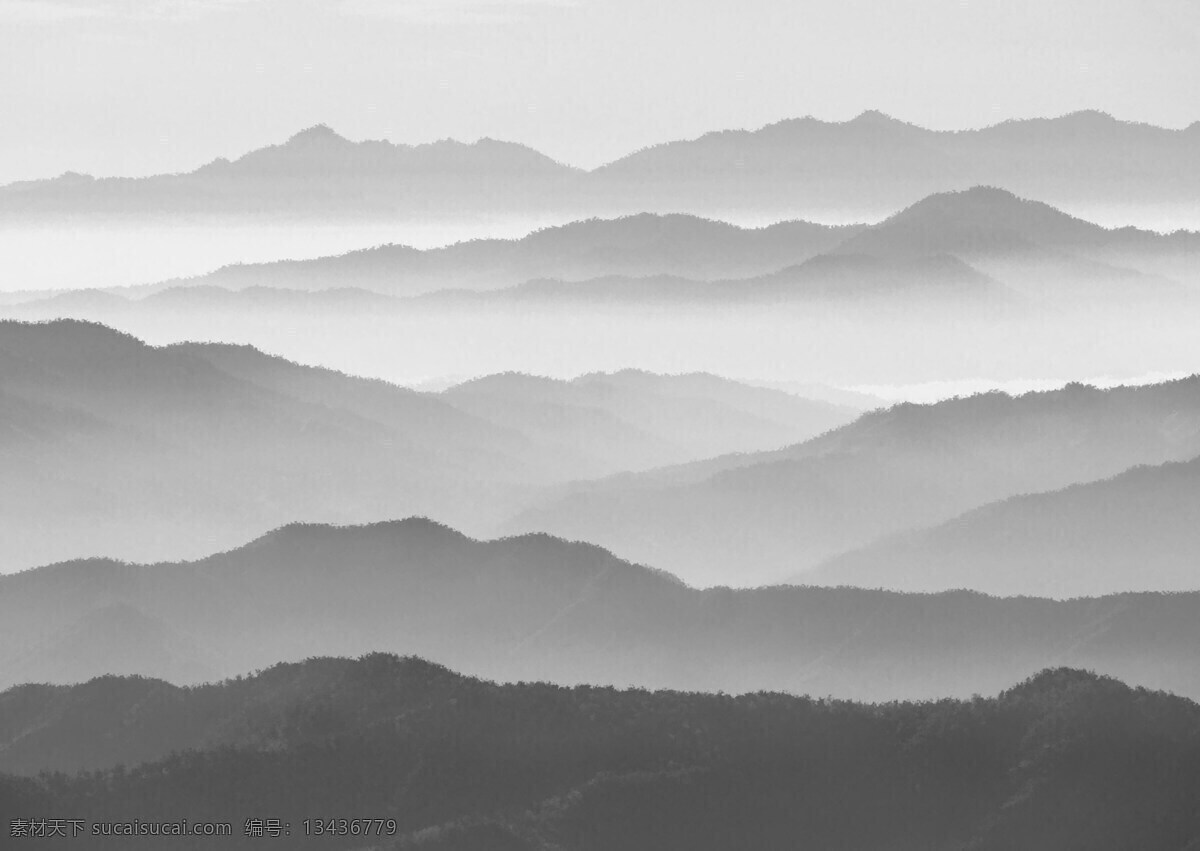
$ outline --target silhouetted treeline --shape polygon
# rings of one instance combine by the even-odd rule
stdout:
[[[95,821],[208,820],[234,823],[234,838],[206,840],[179,839],[172,847],[380,848],[380,839],[302,836],[305,818],[394,818],[400,848],[593,849],[915,849],[1189,849],[1200,839],[1200,705],[1071,669],[1048,670],[993,699],[873,705],[764,693],[739,696],[529,684],[499,685],[462,677],[417,659],[375,654],[356,661],[323,659],[272,668],[252,678],[185,690],[136,679],[114,679],[58,691],[29,714],[50,727],[42,746],[78,746],[79,723],[112,761],[129,756],[129,764],[92,773],[3,780],[1,810]],[[290,839],[243,838],[246,819],[280,819],[292,827]],[[149,737],[189,749],[145,764],[134,764]],[[90,840],[94,848],[153,847],[150,842]]]

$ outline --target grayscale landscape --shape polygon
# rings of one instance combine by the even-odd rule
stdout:
[[[1040,7],[928,0],[910,4],[555,0],[213,0],[0,0],[0,201],[0,846],[113,850],[277,847],[337,851],[1064,851],[1198,851],[1200,842],[1200,101],[1200,11],[1176,0],[1062,1]]]

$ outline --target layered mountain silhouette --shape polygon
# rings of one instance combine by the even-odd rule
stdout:
[[[411,519],[359,527],[292,524],[236,549],[187,563],[139,565],[96,559],[67,562],[0,577],[0,682],[77,682],[107,673],[140,674],[187,684],[251,671],[281,661],[323,654],[357,655],[375,650],[418,654],[466,672],[502,680],[536,680],[732,692],[773,689],[876,700],[968,695],[994,690],[1046,665],[1072,664],[1192,696],[1200,694],[1193,650],[1200,635],[1200,594],[1129,594],[1063,602],[1030,598],[999,599],[966,592],[918,595],[850,588],[769,587],[750,590],[694,589],[663,572],[623,561],[594,546],[536,535],[493,541],[477,541],[429,520]]]
[[[235,160],[217,159],[190,172],[141,178],[98,178],[70,172],[52,180],[25,181],[0,188],[0,216],[25,218],[89,215],[126,219],[208,215],[228,217],[295,216],[333,218],[427,214],[433,211],[457,211],[466,215],[534,209],[570,185],[580,173],[524,146],[485,138],[471,144],[448,140],[413,146],[380,141],[351,142],[323,124],[296,133],[284,143],[252,151]]]
[[[1007,190],[976,185],[966,191],[935,193],[872,226],[832,227],[791,220],[763,228],[747,229],[691,216],[642,214],[614,220],[589,220],[537,231],[519,240],[482,240],[422,251],[402,246],[386,246],[329,258],[228,267],[189,282],[166,281],[149,289],[200,284],[236,289],[248,286],[278,286],[291,289],[324,289],[349,286],[402,295],[450,289],[492,290],[538,281],[539,293],[547,289],[546,281],[578,282],[588,287],[555,289],[570,292],[607,287],[633,296],[654,288],[654,281],[629,280],[665,276],[660,288],[702,295],[767,290],[798,277],[825,296],[882,288],[893,277],[897,289],[908,289],[912,278],[925,277],[932,283],[961,282],[982,271],[1032,295],[1161,295],[1185,285],[1200,287],[1200,234],[1182,231],[1166,235],[1134,228],[1109,229],[1072,216],[1042,202],[1023,199]],[[711,287],[692,287],[695,281],[713,282]]]
[[[601,544],[623,557],[662,567],[698,584],[753,584],[793,577],[835,555],[865,545],[880,536],[947,521],[964,512],[1018,494],[1052,490],[1116,475],[1135,465],[1187,460],[1200,455],[1200,402],[1196,377],[1162,384],[1101,390],[1076,383],[1056,391],[1019,396],[991,393],[922,406],[907,404],[866,414],[853,423],[804,443],[775,452],[729,456],[668,469],[580,484],[509,522],[508,531],[540,531]],[[1103,580],[1084,562],[1072,562],[1045,576],[1023,571],[992,577],[964,566],[949,587],[979,587],[1011,593],[1040,593],[1051,587],[1065,595],[1134,587],[1162,590],[1193,587],[1179,571],[1140,572],[1136,562],[1125,565],[1124,580],[1111,562]],[[925,587],[918,576],[906,580],[901,570],[898,587]],[[1166,561],[1183,557],[1164,542]],[[876,570],[870,583],[891,586]],[[823,573],[824,578],[841,581],[839,574]]]
[[[786,210],[823,211],[849,213],[869,220],[922,195],[981,184],[1001,186],[1020,194],[1037,196],[1057,205],[1091,209],[1180,201],[1197,193],[1197,159],[1200,155],[1200,122],[1180,131],[1121,121],[1100,112],[1079,112],[1055,118],[1009,121],[983,129],[952,132],[930,131],[871,110],[848,122],[826,122],[811,118],[785,120],[754,131],[723,131],[648,148],[601,167],[592,175],[608,189],[629,192],[631,202],[651,211],[668,198],[676,210]]]
[[[440,289],[499,289],[543,277],[572,281],[600,275],[674,275],[707,279],[717,277],[752,277],[795,264],[828,250],[857,229],[851,226],[831,227],[805,222],[781,222],[765,228],[742,228],[693,216],[658,216],[645,214],[612,220],[588,220],[540,230],[516,240],[476,240],[424,251],[404,246],[387,246],[314,260],[228,267],[202,278],[202,282],[235,289],[244,286],[279,286],[297,289],[322,289],[337,281],[394,295],[408,295]]]
[[[981,188],[932,196],[875,226],[833,230],[794,223],[754,231],[676,215],[584,222],[510,241],[480,241],[432,251],[387,247],[328,259],[229,268],[210,276],[134,288],[14,297],[0,315],[25,320],[72,318],[100,322],[153,342],[204,339],[246,343],[293,359],[404,383],[437,374],[477,375],[506,370],[559,375],[640,365],[659,371],[702,371],[855,386],[950,380],[1169,375],[1199,352],[1192,329],[1200,313],[1200,255],[1195,234],[1103,229],[1000,190]],[[521,281],[538,269],[562,274]]]
[[[44,321],[65,318],[102,322],[202,315],[206,317],[264,315],[320,315],[352,318],[399,312],[404,308],[404,300],[356,287],[336,287],[314,291],[258,286],[234,289],[204,284],[158,288],[134,298],[126,290],[110,291],[91,289],[66,291],[39,297],[27,296],[13,305],[1,308],[9,317],[30,321]]]
[[[1059,596],[1108,593],[1149,587],[1176,590],[1200,588],[1200,567],[1195,556],[1200,550],[1200,459],[1182,463],[1137,467],[1113,478],[1046,493],[1019,496],[980,508],[933,528],[905,534],[838,557],[801,577],[808,582],[878,586],[908,590],[929,590],[968,587],[999,594],[1018,593]]]
[[[539,278],[578,280],[613,274],[640,276],[669,274],[703,280],[761,275],[799,263],[834,247],[858,229],[853,226],[833,227],[793,220],[761,228],[745,228],[693,216],[641,214],[612,220],[592,219],[535,231],[518,240],[480,239],[422,251],[403,245],[387,245],[315,260],[229,266],[192,281],[168,281],[153,288],[201,284],[233,289],[270,286],[307,290],[352,286],[400,296],[445,289],[501,289]]]
[[[90,552],[147,558],[201,554],[297,516],[365,519],[426,499],[464,505],[487,496],[481,483],[521,477],[521,454],[534,461],[536,452],[525,437],[474,418],[425,395],[269,358],[254,349],[198,345],[155,348],[101,326],[71,321],[40,325],[0,324],[0,383],[5,481],[1,490],[4,561],[8,569]]]
[[[475,240],[427,250],[392,244],[319,259],[229,266],[197,278],[109,290],[16,296],[6,310],[19,316],[96,318],[133,312],[260,311],[410,312],[416,309],[550,305],[666,303],[684,305],[850,301],[889,299],[1011,303],[1015,294],[1071,308],[1115,301],[1129,303],[1182,298],[1200,287],[1200,235],[1186,231],[1167,235],[1131,228],[1110,230],[1000,189],[982,187],[932,195],[873,226],[828,227],[795,220],[753,230],[691,216],[646,214],[611,220],[594,219],[536,231],[518,240]],[[386,300],[377,296],[422,296],[419,302]]]
[[[897,259],[951,255],[1030,294],[1053,298],[1168,294],[1180,284],[1163,276],[1166,271],[1191,285],[1200,278],[1200,235],[1186,231],[1166,235],[1134,228],[1108,229],[1069,215],[1042,202],[1025,200],[1003,189],[978,185],[966,191],[935,194],[848,238],[834,249],[835,253]]]
[[[7,812],[40,812],[63,806],[86,824],[124,820],[234,823],[233,835],[214,838],[87,836],[88,847],[256,848],[285,842],[246,834],[245,823],[267,809],[292,830],[289,847],[538,850],[794,848],[798,837],[831,849],[1059,849],[1065,847],[1190,849],[1200,835],[1194,799],[1200,792],[1200,708],[1190,701],[1068,668],[1049,669],[990,699],[871,705],[766,693],[731,696],[527,684],[501,685],[469,679],[418,659],[375,654],[355,660],[325,658],[272,667],[251,678],[183,690],[158,681],[110,677],[67,688],[28,686],[0,693],[0,765],[7,769],[104,767],[97,772],[26,777],[0,775],[0,803]],[[382,821],[371,836],[336,828],[317,839],[303,828],[314,812],[353,812]],[[69,848],[71,839],[51,839],[43,844]]]
[[[510,401],[468,390],[441,396],[292,363],[245,346],[185,344],[156,348],[100,325],[64,321],[45,324],[0,323],[0,453],[7,471],[0,492],[0,546],[6,571],[78,555],[103,554],[144,560],[198,556],[294,520],[360,522],[426,512],[478,530],[516,510],[536,487],[707,456],[713,452],[783,446],[799,436],[812,436],[854,418],[855,410],[703,376],[592,376],[580,383],[541,382],[549,391],[543,398]],[[686,426],[693,417],[709,424],[695,432]],[[501,377],[501,386],[523,380]]]
[[[1015,293],[954,257],[942,255],[893,262],[863,255],[821,255],[799,264],[763,276],[740,280],[698,281],[666,276],[635,278],[612,276],[570,283],[554,280],[532,281],[504,292],[481,294],[432,294],[423,301],[520,305],[526,308],[541,306],[663,304],[683,307],[788,305],[809,306],[878,306],[908,308],[957,306],[1020,307]]]
[[[650,147],[586,173],[557,163],[524,146],[484,139],[470,145],[448,140],[414,147],[381,141],[352,142],[321,125],[232,161],[217,160],[189,173],[137,179],[90,177],[70,172],[57,179],[13,184],[0,189],[0,213],[12,219],[92,214],[153,217],[207,214],[227,216],[473,216],[502,214],[615,215],[645,212],[686,212],[708,215],[750,211],[756,215],[875,218],[926,194],[980,184],[998,185],[1072,208],[1194,203],[1200,192],[1196,168],[1200,151],[1200,122],[1180,131],[1121,121],[1099,112],[1081,112],[1055,118],[1012,121],[981,129],[952,132],[930,131],[871,111],[844,123],[805,118],[785,120],[753,131],[728,130]]]
[[[99,321],[140,323],[157,318],[174,320],[229,316],[320,316],[350,321],[379,316],[409,317],[423,315],[508,311],[500,316],[538,311],[576,311],[590,307],[633,309],[652,307],[695,309],[791,306],[804,309],[929,311],[948,308],[972,311],[982,307],[1016,316],[1026,308],[1025,300],[1012,290],[950,255],[901,260],[886,260],[864,255],[821,255],[796,265],[748,279],[701,280],[664,275],[633,277],[612,275],[578,281],[540,279],[497,290],[447,289],[401,299],[357,286],[310,290],[254,285],[239,289],[203,284],[154,287],[146,294],[82,290],[31,298],[0,308],[8,316],[28,320],[74,318]]]
[[[207,176],[234,176],[252,180],[261,180],[280,175],[307,178],[324,171],[336,171],[354,175],[390,175],[399,174],[419,176],[432,172],[465,173],[487,175],[508,173],[524,177],[561,173],[564,169],[562,165],[522,145],[484,138],[471,145],[448,139],[432,143],[413,146],[380,141],[350,142],[326,125],[319,124],[296,133],[284,143],[253,151],[231,162],[219,159],[197,170],[196,174]]]
[[[537,443],[548,447],[564,445],[577,453],[592,454],[625,468],[650,467],[667,455],[686,455],[696,458],[717,454],[732,442],[763,446],[785,446],[798,430],[816,434],[847,423],[859,413],[858,409],[818,402],[783,393],[763,393],[746,385],[702,373],[664,377],[633,369],[616,373],[593,373],[568,381],[512,373],[489,376],[463,383],[442,392],[440,398],[459,410],[531,436]]]
[[[1111,230],[1069,215],[1042,202],[1025,200],[1006,190],[987,186],[977,186],[965,191],[934,194],[849,238],[837,248],[838,252],[867,254],[875,256],[923,256],[942,253],[986,257],[993,254],[1027,251],[1035,247],[1050,248],[1091,249],[1176,240],[1184,235],[1162,236],[1152,232],[1136,230]]]

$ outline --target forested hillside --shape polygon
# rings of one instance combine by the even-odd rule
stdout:
[[[376,654],[356,661],[324,659],[275,667],[252,678],[185,690],[146,680],[110,678],[67,689],[24,688],[0,694],[0,725],[10,737],[15,723],[36,729],[27,758],[45,761],[56,748],[93,755],[103,771],[0,780],[0,810],[7,815],[63,813],[85,821],[215,821],[233,824],[232,838],[85,839],[88,848],[258,848],[522,849],[526,851],[692,851],[812,847],[866,851],[1128,849],[1183,851],[1200,843],[1200,705],[1076,670],[1048,670],[994,698],[872,705],[763,692],[739,696],[524,684],[503,686],[465,678],[423,661]],[[304,820],[318,818],[383,819],[392,836],[305,836]],[[247,819],[278,819],[292,834],[275,839],[244,836]],[[69,840],[41,840],[39,847],[71,847]]]

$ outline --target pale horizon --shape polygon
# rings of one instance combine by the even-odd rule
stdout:
[[[589,168],[656,142],[694,137],[713,129],[762,126],[787,117],[811,115],[838,122],[872,108],[930,129],[972,128],[1004,120],[1098,109],[1127,120],[1180,128],[1196,121],[1200,92],[1200,8],[1181,0],[1126,0],[998,3],[985,0],[928,0],[900,5],[865,2],[665,2],[649,7],[631,0],[360,0],[291,2],[284,11],[277,0],[155,0],[146,4],[122,0],[0,1],[0,110],[22,121],[0,135],[0,184],[76,171],[102,176],[170,173],[280,141],[303,127],[325,122],[349,138],[409,142],[490,137],[520,142],[563,162]]]

